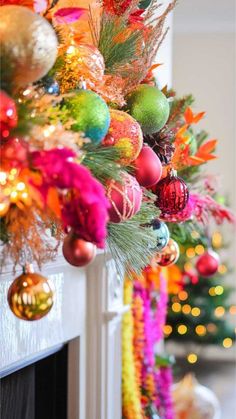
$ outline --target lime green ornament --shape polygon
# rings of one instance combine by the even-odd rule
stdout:
[[[169,115],[169,104],[167,99],[165,95],[156,87],[144,84],[140,85],[126,97],[127,103],[127,109],[131,116],[139,122],[144,133],[145,134],[150,134],[155,133],[161,130],[166,123],[168,119]]]
[[[75,121],[71,128],[77,132],[83,132],[85,136],[91,139],[92,143],[99,144],[106,135],[110,124],[110,115],[108,106],[105,102],[100,96],[93,92],[89,90],[79,90],[75,95],[65,100],[64,104],[66,108],[70,111],[70,115]]]

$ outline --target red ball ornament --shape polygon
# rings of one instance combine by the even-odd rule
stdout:
[[[122,173],[122,181],[120,182],[113,180],[110,181],[107,186],[107,196],[111,204],[111,208],[109,210],[110,221],[114,223],[118,223],[124,221],[133,217],[139,210],[141,206],[142,198],[142,191],[138,183],[134,177],[126,173]]]
[[[219,266],[219,257],[217,253],[212,250],[207,250],[206,252],[199,257],[196,263],[196,268],[200,276],[205,277],[210,277],[214,275],[217,271]]]
[[[80,238],[72,231],[67,236],[64,240],[62,251],[64,256],[68,263],[74,266],[79,267],[85,266],[91,262],[95,258],[96,254],[96,246],[92,243],[84,240]]]
[[[169,214],[171,215],[176,214],[181,211],[185,208],[188,202],[189,196],[189,192],[186,184],[183,179],[177,176],[177,171],[171,170],[168,175],[159,182],[157,184],[154,189],[154,193],[157,195],[156,205],[162,212],[161,217],[165,214]]]
[[[0,131],[1,141],[5,140],[9,137],[10,131],[12,128],[16,127],[18,118],[17,116],[17,112],[16,107],[14,100],[7,95],[4,91],[0,91]]]
[[[160,180],[162,173],[162,165],[160,160],[156,154],[150,146],[144,145],[138,157],[133,163],[135,170],[135,176],[139,184],[144,187],[150,187],[156,184]]]
[[[121,149],[121,153],[120,164],[127,165],[136,159],[140,152],[143,144],[143,137],[141,128],[137,121],[132,117],[124,111],[110,109],[110,114],[111,118],[110,125],[108,132],[102,143],[105,146],[114,146]]]
[[[11,167],[22,167],[27,160],[28,156],[28,145],[24,140],[20,138],[14,137],[15,138],[10,138],[6,143],[2,144],[0,151],[1,153],[1,160],[4,165]]]
[[[159,251],[155,257],[155,261],[159,266],[163,267],[170,266],[176,263],[179,257],[180,252],[178,244],[173,239],[169,239],[169,240],[166,247],[164,247],[160,252]]]

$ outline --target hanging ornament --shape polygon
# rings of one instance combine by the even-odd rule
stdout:
[[[177,243],[173,239],[169,239],[167,246],[162,249],[155,257],[155,261],[158,265],[163,267],[168,266],[170,266],[176,263],[179,257],[180,252],[179,251],[179,247]]]
[[[151,223],[151,226],[155,234],[157,241],[156,249],[158,253],[160,251],[167,246],[168,240],[169,242],[170,236],[169,231],[167,225],[163,222],[157,219]]]
[[[168,119],[169,115],[169,104],[167,99],[165,95],[156,87],[144,84],[141,84],[133,91],[126,97],[127,103],[127,109],[129,112],[140,124],[144,134],[148,134],[155,133],[162,129],[166,123]]]
[[[162,173],[162,165],[159,159],[152,149],[148,145],[144,145],[138,157],[133,163],[135,170],[134,174],[137,180],[141,186],[146,187],[150,187],[156,184],[160,180]]]
[[[219,266],[219,257],[217,253],[210,249],[208,249],[205,253],[200,256],[199,257],[196,263],[196,268],[200,276],[205,277],[210,277],[214,275],[217,271]]]
[[[6,141],[10,134],[10,130],[16,127],[18,119],[16,107],[14,100],[10,97],[3,91],[1,89],[0,94],[0,140],[2,141]]]
[[[64,47],[60,51],[60,55],[63,55],[63,64],[62,68],[58,70],[56,77],[61,87],[61,92],[65,93],[71,90],[78,88],[79,84],[81,80],[85,81],[88,89],[94,89],[95,86],[102,83],[103,79],[105,66],[103,57],[99,50],[95,46],[86,44],[77,44]]]
[[[64,105],[65,103],[66,108],[70,111],[70,115],[75,121],[72,126],[72,130],[79,132],[83,132],[85,136],[89,138],[94,144],[100,143],[107,133],[109,127],[110,121],[110,115],[109,110],[106,103],[100,96],[93,92],[89,90],[80,90],[73,96],[65,100]]]
[[[68,263],[74,266],[78,267],[82,267],[87,265],[95,258],[96,254],[96,246],[92,243],[79,238],[72,230],[66,237],[63,244],[63,254]]]
[[[127,165],[134,161],[139,154],[141,150],[143,142],[143,138],[142,133],[140,126],[130,115],[125,112],[111,109],[110,112],[111,120],[109,129],[107,134],[102,143],[105,146],[114,146],[121,149],[121,154],[120,163],[126,165]]]
[[[169,214],[171,215],[176,214],[181,211],[185,208],[188,202],[189,196],[189,192],[186,184],[183,179],[177,176],[177,171],[171,170],[165,178],[158,182],[154,189],[154,193],[157,195],[156,205],[162,212],[162,216],[165,214]]]
[[[113,180],[109,181],[107,188],[107,196],[111,204],[111,208],[109,210],[110,222],[117,223],[124,221],[133,217],[139,210],[141,206],[142,198],[142,191],[138,183],[135,178],[127,173],[122,173],[122,181],[120,182]]]
[[[18,318],[29,321],[38,320],[45,316],[51,309],[53,304],[53,291],[48,281],[48,279],[39,274],[33,272],[32,265],[27,265],[24,269],[23,274],[16,278],[11,285],[8,291],[8,302],[11,310]]]
[[[195,205],[195,203],[191,195],[192,194],[189,194],[189,198],[186,207],[182,210],[175,214],[172,214],[162,213],[160,217],[163,221],[177,223],[185,222],[192,219],[194,215]]]
[[[51,68],[56,60],[57,52],[57,37],[51,25],[42,17],[38,14],[34,13],[28,8],[15,5],[7,5],[0,8],[0,18],[1,24],[0,28],[1,50],[1,59],[2,69],[1,67],[2,84],[7,86],[12,84],[17,87],[21,86],[25,86],[29,83],[37,81],[45,75]]]
[[[206,387],[199,384],[192,374],[186,374],[182,380],[173,386],[173,399],[175,415],[175,419],[220,419],[221,415],[220,406],[219,402],[215,395],[211,390]]]

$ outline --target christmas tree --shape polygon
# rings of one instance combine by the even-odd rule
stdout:
[[[181,342],[190,343],[189,347],[185,346],[187,353],[191,347],[191,343],[199,344],[198,350],[200,355],[203,344],[216,344],[221,345],[226,348],[231,348],[235,336],[232,321],[228,318],[228,314],[234,315],[236,312],[236,307],[230,303],[230,298],[233,288],[225,283],[229,269],[226,262],[221,262],[219,257],[222,249],[224,246],[222,234],[218,231],[214,231],[211,238],[211,245],[213,250],[209,251],[206,241],[202,240],[198,231],[192,231],[186,240],[181,246],[181,254],[177,266],[179,269],[179,287],[174,294],[170,295],[167,323],[164,328],[166,337],[171,340]]]

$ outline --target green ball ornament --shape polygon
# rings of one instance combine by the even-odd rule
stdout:
[[[77,132],[83,132],[85,136],[89,138],[95,144],[99,144],[106,135],[108,131],[110,123],[110,116],[109,109],[106,103],[100,96],[93,92],[89,90],[80,90],[72,97],[65,100],[64,104],[69,111],[70,111],[70,115],[75,121],[71,128]]]
[[[150,134],[155,133],[161,130],[166,123],[168,119],[170,110],[168,101],[165,95],[156,87],[144,84],[140,85],[126,97],[127,103],[127,109],[131,116],[135,118],[140,124],[144,134]]]

